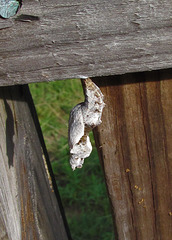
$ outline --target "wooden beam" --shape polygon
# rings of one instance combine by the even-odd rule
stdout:
[[[74,78],[80,78],[81,75],[91,76],[103,76],[160,69],[172,68],[172,32],[171,23],[172,7],[171,0],[154,0],[150,1],[110,0],[98,0],[94,1],[88,0],[24,0],[22,7],[16,16],[10,19],[0,19],[0,86],[22,84],[33,82],[50,81],[59,79]]]
[[[94,79],[95,83],[100,87],[105,97],[106,106],[103,113],[102,124],[96,128],[94,132],[98,150],[103,166],[114,218],[118,239],[123,240],[128,240],[163,239],[170,240],[172,235],[172,137],[172,70],[168,71],[158,71],[147,73],[128,74],[121,76],[117,76],[98,78]]]
[[[60,240],[66,240],[70,238],[58,193],[54,182],[41,132],[35,111],[29,91],[28,86],[15,86],[11,87],[0,87],[0,133],[0,206],[0,235],[0,239],[20,240],[29,239],[38,239],[45,240],[49,239]]]

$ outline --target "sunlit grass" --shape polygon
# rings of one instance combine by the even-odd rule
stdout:
[[[96,149],[94,145],[92,133],[91,137],[93,144],[93,151],[90,157],[84,161],[85,163],[82,169],[77,169],[73,172],[69,164],[69,152],[67,135],[68,133],[68,120],[70,111],[75,105],[84,100],[82,88],[79,80],[67,80],[63,81],[59,81],[48,83],[30,84],[30,89],[36,106],[37,112],[50,158],[60,194],[68,221],[73,240],[113,240],[113,231],[112,222],[109,205],[109,201],[107,195],[102,170],[98,158]]]

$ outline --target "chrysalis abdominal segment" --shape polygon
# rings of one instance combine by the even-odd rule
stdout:
[[[84,162],[84,159],[89,156],[92,150],[92,147],[89,136],[89,132],[95,127],[99,125],[101,122],[101,118],[103,109],[105,105],[103,101],[104,96],[103,95],[101,91],[96,84],[92,82],[91,78],[87,78],[83,80],[83,82],[85,90],[85,101],[75,106],[71,111],[69,121],[69,131],[68,131],[70,154],[70,164],[73,170],[75,170],[75,168],[81,168]]]

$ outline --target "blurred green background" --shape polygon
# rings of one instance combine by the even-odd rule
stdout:
[[[94,142],[92,132],[90,135],[93,146],[93,150],[91,156],[85,160],[83,168],[72,171],[69,162],[68,133],[68,121],[70,112],[73,107],[84,100],[83,92],[80,80],[73,79],[71,80],[59,81],[47,83],[30,84],[30,88],[35,105],[49,155],[62,201],[73,240],[114,240],[112,220],[104,179]]]

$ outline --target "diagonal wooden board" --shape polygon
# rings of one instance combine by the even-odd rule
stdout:
[[[44,142],[36,114],[29,90],[28,86],[14,86],[10,87],[0,87],[0,128],[1,132],[0,137],[0,219],[0,239],[19,240],[35,239],[48,240],[67,240],[71,239],[66,222],[62,206],[52,173]]]
[[[171,0],[141,0],[137,1],[129,0],[65,0],[24,0],[22,7],[15,17],[8,19],[0,19],[0,86],[20,84],[70,78],[77,78],[82,75],[93,76],[102,76],[159,69],[172,68],[172,7]]]

